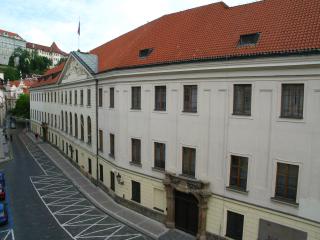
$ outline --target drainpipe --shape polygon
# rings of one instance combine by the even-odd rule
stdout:
[[[98,144],[98,113],[98,93],[98,81],[95,77],[95,85],[96,99],[95,104],[96,112],[95,116],[96,114],[96,186],[98,186],[99,172],[99,168],[98,170],[99,165],[98,163],[99,159],[98,155],[99,151]]]

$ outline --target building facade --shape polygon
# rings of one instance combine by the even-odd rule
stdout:
[[[16,48],[20,48],[25,49],[26,47],[26,41],[19,36],[18,34],[3,30],[0,29],[0,64],[4,65],[8,65],[9,61],[9,59],[13,53]]]
[[[313,29],[320,24],[315,9],[320,9],[319,1],[297,1],[293,4],[289,1],[270,0],[229,8],[224,3],[213,4],[165,16],[126,34],[87,53],[72,52],[64,66],[51,70],[55,77],[40,82],[31,89],[31,128],[61,150],[87,176],[97,183],[117,201],[137,211],[163,222],[170,228],[177,228],[192,234],[201,239],[320,239],[320,223],[319,155],[320,131],[320,56],[316,49],[320,49],[320,31],[305,31],[306,24]],[[296,16],[296,21],[293,25],[288,16]],[[288,33],[294,34],[296,38],[285,39]]]
[[[68,54],[64,52],[59,48],[55,42],[52,43],[50,47],[42,45],[29,42],[27,42],[26,45],[27,50],[30,52],[37,52],[39,56],[42,56],[47,58],[51,60],[52,62],[51,68],[57,65],[60,61],[61,59],[65,59],[66,58]]]

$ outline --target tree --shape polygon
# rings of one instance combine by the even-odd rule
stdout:
[[[30,117],[30,98],[28,94],[21,94],[17,100],[16,103],[15,107],[12,112],[13,115],[29,119]]]
[[[20,74],[19,72],[16,68],[8,66],[4,71],[4,80],[8,81],[9,80],[16,80],[20,78]]]
[[[45,57],[39,56],[37,52],[33,52],[31,53],[25,49],[17,48],[13,53],[9,60],[9,66],[14,67],[15,67],[22,73],[22,77],[25,78],[26,76],[30,76],[32,74],[43,74],[45,70],[46,70],[51,66],[52,62],[51,60]]]
[[[60,58],[56,65],[54,66],[57,66],[65,62],[66,62],[67,58]]]

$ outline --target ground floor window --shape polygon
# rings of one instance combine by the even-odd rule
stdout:
[[[243,234],[243,230],[244,216],[235,212],[227,211],[227,223],[226,236],[236,240],[242,240]]]
[[[99,164],[99,178],[102,183],[103,181],[103,165],[101,164]]]
[[[76,163],[78,163],[78,150],[76,148],[75,152],[76,156]]]
[[[132,180],[132,200],[139,203],[141,202],[141,198],[140,183]]]
[[[110,187],[112,191],[115,191],[115,176],[114,172],[111,171],[110,174]]]
[[[92,162],[90,158],[88,158],[88,173],[91,174],[92,174]]]

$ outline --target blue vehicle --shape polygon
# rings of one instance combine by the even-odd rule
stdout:
[[[0,172],[0,183],[4,188],[5,186],[5,174],[2,172]]]
[[[7,209],[7,205],[3,203],[0,203],[0,225],[4,225],[8,223],[8,216]]]

